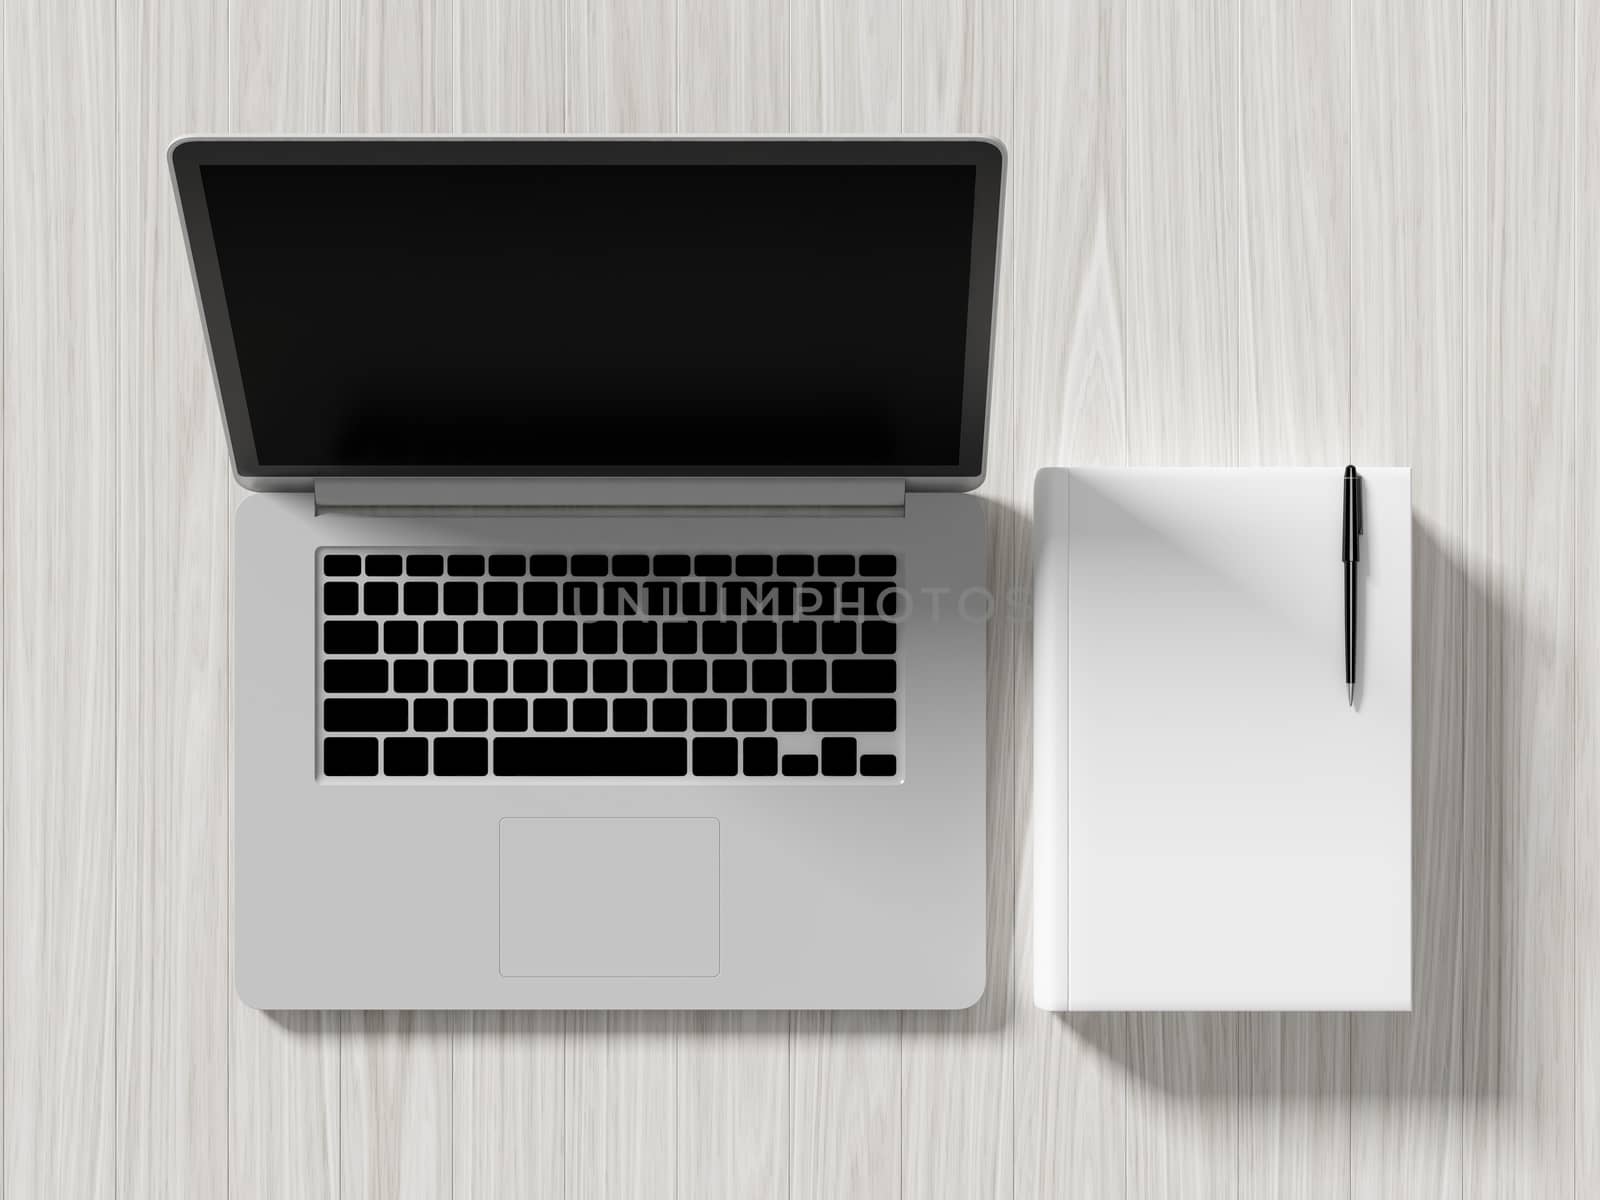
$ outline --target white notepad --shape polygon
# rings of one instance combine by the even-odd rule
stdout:
[[[1362,470],[1365,528],[1361,544],[1356,708],[1347,707],[1343,652],[1342,469],[1050,469],[1036,480],[1035,663],[1035,1001],[1049,1010],[1409,1010],[1411,991],[1411,516],[1409,469]]]

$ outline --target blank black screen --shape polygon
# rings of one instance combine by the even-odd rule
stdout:
[[[669,472],[945,464],[959,462],[973,243],[975,168],[969,164],[846,165],[702,164],[209,165],[200,172],[257,458],[263,467],[581,468],[603,465]]]

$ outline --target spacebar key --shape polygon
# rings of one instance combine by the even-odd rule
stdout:
[[[494,774],[498,776],[684,776],[687,772],[688,744],[686,738],[664,737],[544,737],[496,737],[493,749]]]

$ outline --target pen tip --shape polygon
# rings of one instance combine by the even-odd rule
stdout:
[[[1347,682],[1347,700],[1350,707],[1353,707],[1353,702],[1354,686],[1352,682]]]

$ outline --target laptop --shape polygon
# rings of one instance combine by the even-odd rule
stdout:
[[[960,1008],[979,999],[985,976],[985,531],[974,488],[982,479],[1003,167],[1000,145],[979,139],[201,139],[176,142],[169,157],[236,475],[245,489],[233,536],[235,961],[238,995],[258,1009]]]

